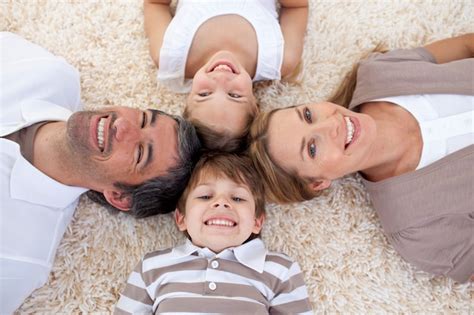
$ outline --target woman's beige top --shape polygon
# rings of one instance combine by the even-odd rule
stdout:
[[[474,272],[474,145],[470,145],[416,171],[377,182],[364,181],[388,239],[402,257],[419,268],[430,273],[446,275],[457,281],[466,282]],[[365,102],[384,97],[400,95],[429,94],[444,93],[474,95],[474,59],[465,59],[443,64],[436,64],[432,55],[424,47],[408,50],[397,50],[384,54],[377,54],[362,62],[358,71],[356,88],[350,107],[352,109]]]

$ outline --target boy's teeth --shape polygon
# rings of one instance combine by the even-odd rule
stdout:
[[[106,118],[101,118],[98,124],[97,133],[97,137],[98,143],[100,150],[103,150],[104,148],[104,125],[105,127]]]
[[[227,226],[231,227],[235,225],[235,223],[231,221],[222,219],[211,219],[206,222],[207,225]]]
[[[350,143],[352,141],[355,129],[353,124],[349,118],[350,117],[344,117],[347,129],[346,141],[345,142],[346,145]]]

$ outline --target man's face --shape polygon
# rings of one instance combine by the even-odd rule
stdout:
[[[152,178],[165,174],[169,168],[175,166],[178,159],[177,138],[177,123],[173,118],[153,110],[142,110],[125,107],[116,107],[98,111],[83,111],[74,113],[67,122],[67,145],[76,166],[82,171],[83,177],[91,184],[85,187],[101,192],[108,189],[114,189],[114,183],[118,182],[130,185],[138,185]]]

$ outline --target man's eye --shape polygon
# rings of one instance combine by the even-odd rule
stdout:
[[[144,150],[142,145],[139,145],[138,150],[137,164],[139,164],[142,159],[143,155],[143,152]]]
[[[238,197],[232,197],[232,200],[236,202],[241,202],[246,201],[242,198]]]
[[[144,128],[146,126],[147,122],[147,116],[146,112],[143,112],[142,115],[142,121],[141,128]]]
[[[310,142],[308,145],[308,153],[311,158],[315,158],[316,154],[316,144],[314,142]]]
[[[306,107],[305,107],[303,111],[304,116],[305,120],[309,123],[312,123],[312,115],[310,110]]]
[[[229,96],[233,98],[241,98],[241,95],[234,93],[228,93]]]
[[[199,95],[197,96],[204,97],[208,96],[212,93],[208,92],[202,92],[197,94]]]

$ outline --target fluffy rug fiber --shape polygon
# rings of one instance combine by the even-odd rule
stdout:
[[[418,270],[402,260],[388,243],[360,179],[355,175],[338,180],[320,199],[288,206],[268,205],[268,217],[262,236],[269,249],[284,252],[298,261],[303,270],[315,313],[385,313],[467,314],[473,312],[473,289],[471,284],[458,284],[443,277],[434,277]],[[183,110],[184,96],[174,94],[156,83],[156,71],[148,54],[148,45],[144,34],[142,1],[97,1],[75,0],[66,1],[2,0],[0,6],[0,30],[14,32],[62,56],[80,71],[84,107],[88,109],[117,105],[145,108],[152,106],[178,115]],[[436,1],[365,0],[310,0],[308,32],[305,39],[304,66],[297,85],[275,82],[258,84],[254,90],[263,110],[299,103],[325,100],[354,62],[381,41],[390,48],[418,46],[435,40],[474,31],[474,2],[470,0]],[[34,292],[19,309],[19,313],[75,314],[80,313],[108,313],[112,311],[129,273],[142,255],[149,251],[175,245],[185,239],[175,227],[171,214],[138,220],[123,214],[110,213],[83,196],[58,250],[53,270],[46,285]]]

